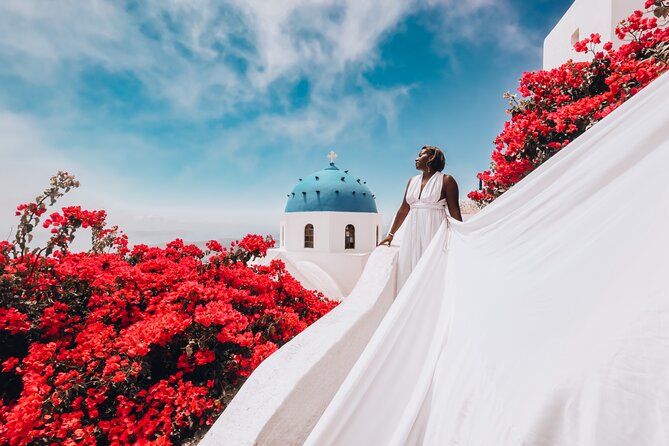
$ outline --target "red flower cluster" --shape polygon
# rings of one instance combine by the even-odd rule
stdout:
[[[477,175],[482,185],[481,190],[469,192],[468,197],[482,206],[494,200],[529,173],[631,97],[669,68],[669,27],[658,25],[658,17],[669,17],[669,2],[665,0],[648,0],[645,5],[647,9],[652,9],[655,17],[646,17],[650,12],[635,11],[630,17],[620,23],[616,31],[619,38],[628,40],[616,51],[610,42],[603,45],[603,51],[598,51],[597,47],[601,42],[600,35],[594,34],[574,45],[576,51],[593,53],[592,62],[578,62],[569,61],[555,69],[523,73],[518,90],[524,99],[518,100],[515,95],[506,94],[511,101],[509,112],[511,119],[505,123],[503,132],[494,140],[495,148],[491,156],[491,168]]]
[[[49,218],[44,221],[43,225],[44,229],[53,226],[52,233],[58,233],[58,227],[68,224],[75,227],[89,228],[90,227],[101,227],[106,218],[106,212],[102,210],[100,211],[92,211],[82,210],[80,206],[72,206],[62,208],[62,214],[57,212],[51,214]]]
[[[210,425],[242,382],[265,358],[336,305],[318,293],[306,290],[276,260],[268,266],[249,266],[246,262],[266,253],[274,240],[250,234],[227,250],[215,241],[209,242],[205,251],[176,239],[163,249],[139,244],[129,251],[126,238],[104,230],[105,211],[89,212],[73,206],[52,214],[42,225],[71,236],[77,227],[98,228],[97,237],[119,248],[116,252],[68,252],[66,243],[50,255],[43,249],[31,250],[25,243],[33,228],[19,228],[24,246],[0,241],[0,444],[16,445],[39,444],[174,444],[192,436],[199,428]],[[22,220],[33,226],[46,207],[32,202],[19,209]]]
[[[258,235],[249,234],[240,241],[232,242],[230,248],[230,255],[244,262],[245,263],[249,261],[254,257],[263,257],[267,254],[267,249],[274,246],[274,240],[270,238],[264,238]]]

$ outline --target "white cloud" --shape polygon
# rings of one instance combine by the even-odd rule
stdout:
[[[473,0],[462,2],[451,0],[426,0],[426,4],[434,10],[438,19],[428,24],[444,47],[444,52],[450,54],[452,44],[464,41],[484,45],[495,45],[501,53],[536,51],[540,48],[542,40],[530,30],[521,28],[518,13],[507,1],[493,0]]]
[[[59,168],[75,171],[84,184],[75,201],[94,207],[106,207],[117,223],[145,239],[188,232],[195,220],[200,221],[195,239],[215,230],[239,234],[249,218],[227,212],[207,212],[178,203],[171,206],[156,202],[133,189],[143,184],[110,166],[108,153],[95,158],[89,151],[105,147],[123,147],[113,155],[135,163],[159,157],[159,150],[133,132],[100,132],[90,144],[82,143],[81,138],[67,140],[67,133],[94,124],[104,128],[76,106],[80,77],[93,67],[137,79],[159,106],[134,118],[152,123],[173,119],[198,122],[234,115],[242,106],[268,110],[203,145],[201,154],[183,167],[173,180],[175,184],[186,184],[222,158],[250,171],[262,160],[258,149],[276,143],[293,153],[304,147],[325,146],[342,141],[365,141],[372,126],[383,125],[392,132],[403,98],[410,94],[411,85],[380,89],[366,82],[362,74],[380,63],[379,45],[407,16],[418,11],[435,10],[442,19],[436,32],[447,43],[463,39],[477,40],[483,21],[488,38],[496,32],[509,37],[517,32],[516,23],[500,2],[485,0],[458,2],[451,0],[296,0],[273,1],[153,0],[126,3],[109,0],[63,0],[48,2],[33,0],[3,0],[0,4],[0,76],[21,79],[24,84],[49,93],[36,99],[39,113],[15,112],[1,100],[12,92],[0,93],[0,156],[3,160],[2,187],[12,192],[0,195],[0,232],[12,223],[14,206],[42,190],[47,179]],[[304,106],[272,111],[273,101],[280,101],[299,80],[307,80],[310,94]],[[262,211],[253,221],[273,223],[272,211]],[[244,157],[234,155],[245,149]]]
[[[155,97],[167,99],[177,111],[214,116],[233,112],[240,103],[267,102],[266,91],[280,80],[310,79],[317,87],[313,94],[325,94],[333,91],[338,76],[363,71],[376,63],[379,42],[409,14],[427,8],[441,11],[441,32],[448,41],[480,38],[481,29],[504,34],[515,31],[503,4],[489,0],[479,0],[461,3],[451,0],[288,0],[279,2],[231,0],[226,2],[211,0],[154,0],[125,4],[106,0],[41,2],[26,0],[5,0],[0,5],[0,58],[13,62],[1,70],[41,83],[54,84],[62,80],[56,73],[69,77],[70,83],[86,67],[97,64],[112,72],[131,72]]]

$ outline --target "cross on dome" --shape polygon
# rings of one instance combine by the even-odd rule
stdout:
[[[338,156],[335,152],[331,150],[328,154],[327,156],[330,161],[331,162],[329,163],[333,165],[335,160]]]

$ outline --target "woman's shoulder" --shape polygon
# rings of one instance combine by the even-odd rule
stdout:
[[[446,173],[440,172],[442,175],[442,179],[444,183],[444,184],[455,183],[456,183],[456,181],[452,175]]]

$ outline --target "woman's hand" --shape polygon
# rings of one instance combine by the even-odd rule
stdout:
[[[407,185],[402,203],[396,214],[388,234],[384,239],[379,242],[377,246],[386,245],[390,247],[395,233],[400,227],[408,214],[410,209],[410,207],[406,200],[406,197],[409,186],[411,183],[411,178],[407,184]]]
[[[379,246],[382,245],[387,244],[385,245],[390,246],[394,237],[393,236],[392,234],[388,234],[380,243],[379,241]]]

